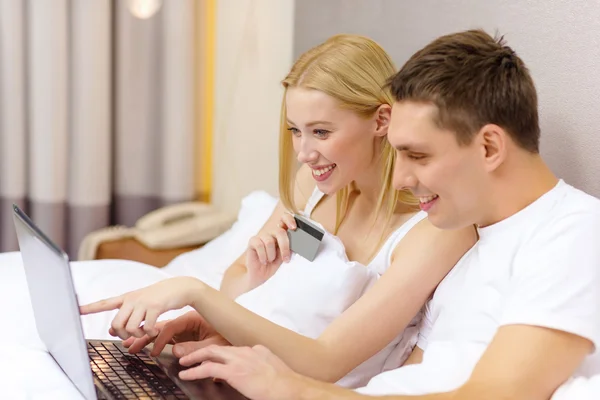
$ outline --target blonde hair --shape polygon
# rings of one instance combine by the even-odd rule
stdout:
[[[393,104],[393,98],[386,85],[387,81],[396,71],[393,62],[387,54],[376,42],[363,36],[345,34],[333,36],[323,43],[309,50],[300,56],[282,83],[286,93],[288,88],[297,87],[318,90],[338,100],[342,108],[350,110],[365,118],[371,118],[382,104]],[[294,185],[297,167],[287,122],[285,98],[284,94],[281,111],[279,167],[279,189],[281,201],[287,209],[298,212],[294,203]],[[382,148],[382,185],[375,212],[374,222],[383,210],[385,214],[385,221],[389,222],[399,201],[415,207],[419,203],[409,191],[396,191],[392,185],[392,178],[396,152],[385,138]],[[347,210],[350,191],[350,185],[337,192],[336,197],[337,206],[335,232],[336,235]]]

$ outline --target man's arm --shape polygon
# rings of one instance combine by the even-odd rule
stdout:
[[[506,400],[548,400],[556,389],[571,376],[587,354],[592,350],[592,343],[587,339],[568,333],[540,327],[521,325],[508,325],[500,328],[492,342],[476,366],[470,379],[463,386],[452,392],[417,396],[386,396],[377,398],[392,400]],[[317,381],[292,372],[283,362],[262,346],[245,348],[210,346],[195,353],[194,362],[203,361],[202,365],[181,374],[182,379],[198,379],[213,377],[224,380],[251,399],[274,399],[355,400],[373,398],[334,385]],[[181,361],[184,365],[194,364],[184,357]]]
[[[187,356],[180,359],[182,365],[192,365],[200,359],[202,363],[195,368],[187,369],[179,373],[180,378],[186,380],[204,379],[212,377],[226,382],[249,399],[256,400],[277,400],[284,399],[307,400],[357,400],[374,398],[338,386],[334,384],[322,382],[297,374],[264,346],[244,347],[228,347],[214,345],[198,350],[193,357]],[[417,399],[430,400],[442,400],[455,399],[449,394],[435,394],[437,395],[421,396]],[[397,396],[378,397],[384,399],[413,399],[413,397]]]
[[[384,398],[392,400],[447,400],[451,399],[470,400],[522,400],[549,400],[557,388],[567,380],[592,350],[593,346],[589,340],[566,332],[526,325],[508,325],[500,328],[490,345],[475,368],[468,382],[454,392],[420,396],[390,396]],[[349,399],[360,398],[337,388],[304,379],[304,385],[298,385],[300,394],[299,399]]]
[[[507,399],[548,400],[557,388],[568,379],[591,351],[593,346],[589,340],[566,332],[539,327],[523,325],[508,325],[500,328],[492,342],[480,360],[467,383],[456,392],[456,399]]]

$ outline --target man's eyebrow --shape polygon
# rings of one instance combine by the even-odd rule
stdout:
[[[414,145],[406,144],[407,145],[402,145],[394,146],[394,148],[398,151],[402,152],[402,151],[418,153],[425,153],[426,151],[425,149],[416,147]]]
[[[401,145],[397,146],[394,146],[394,148],[398,151],[409,151],[411,150],[410,146],[406,145]]]
[[[397,145],[399,146],[395,146],[395,149],[399,151],[414,151],[414,148],[409,145]]]

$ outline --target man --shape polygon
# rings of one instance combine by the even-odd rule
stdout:
[[[186,366],[205,361],[202,365],[181,373],[184,378],[214,377],[225,380],[252,399],[313,399],[362,398],[363,394],[401,394],[393,399],[549,399],[560,385],[573,376],[589,376],[600,373],[600,358],[594,351],[600,344],[600,201],[557,179],[539,155],[539,129],[536,90],[525,64],[510,48],[481,31],[469,31],[440,37],[414,55],[390,81],[395,100],[388,138],[399,154],[394,178],[397,189],[409,189],[419,197],[433,224],[446,230],[476,224],[481,239],[462,259],[439,286],[426,309],[418,346],[405,367],[378,375],[365,387],[353,392],[296,375],[265,348],[207,347],[181,359]]]

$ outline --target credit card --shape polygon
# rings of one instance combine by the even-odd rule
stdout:
[[[290,242],[290,249],[294,252],[300,255],[310,261],[314,260],[317,254],[321,242],[324,236],[325,231],[303,216],[295,214],[294,216],[297,228],[296,230],[287,230],[288,237]]]

